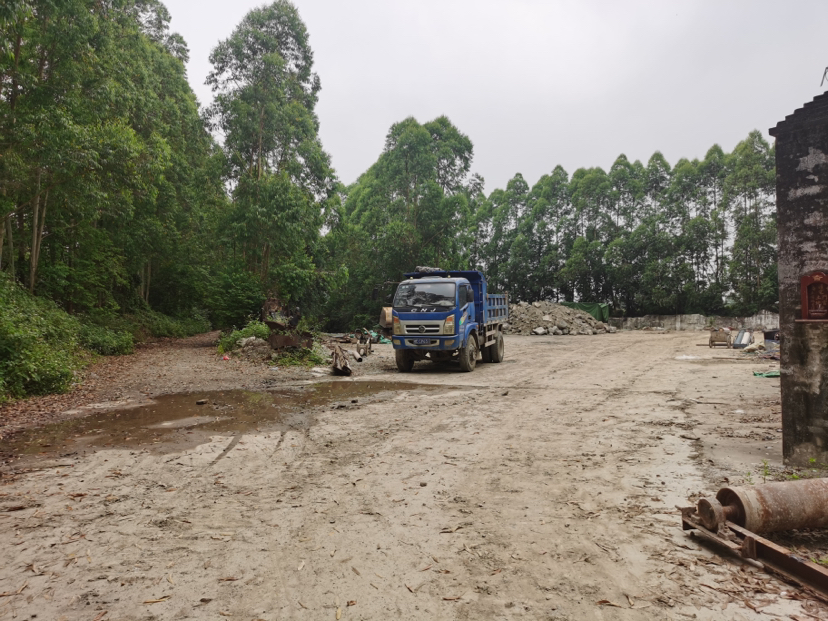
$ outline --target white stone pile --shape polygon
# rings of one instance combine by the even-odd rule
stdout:
[[[505,328],[505,332],[513,334],[534,335],[591,335],[617,332],[615,328],[597,320],[586,312],[576,309],[569,308],[552,302],[543,301],[530,303],[522,302],[510,305],[510,316]]]

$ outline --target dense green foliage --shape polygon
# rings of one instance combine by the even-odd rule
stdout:
[[[198,276],[205,257],[198,234],[225,200],[221,179],[214,172],[222,158],[205,129],[181,62],[187,51],[179,36],[167,32],[169,17],[164,6],[151,0],[69,0],[57,3],[45,1],[19,2],[19,10],[1,23],[3,39],[11,44],[0,60],[2,106],[0,110],[0,217],[4,222],[2,265],[33,292],[51,298],[71,313],[129,311],[154,306],[169,313],[186,312],[202,299],[210,284]]]
[[[103,326],[92,324],[86,324],[81,326],[79,334],[80,343],[86,348],[104,355],[121,355],[133,353],[134,348],[134,343],[132,333],[125,331],[119,331]]]
[[[620,155],[607,173],[600,168],[577,169],[571,177],[559,166],[531,187],[519,173],[487,197],[482,193],[482,179],[467,176],[472,157],[472,144],[445,118],[420,126],[413,118],[391,127],[381,158],[348,190],[339,221],[327,240],[334,262],[347,265],[352,278],[330,307],[333,326],[344,328],[373,323],[381,302],[371,302],[370,291],[374,284],[396,280],[417,265],[434,265],[452,269],[475,268],[486,272],[492,289],[509,292],[515,301],[544,299],[611,303],[616,314],[674,313],[747,314],[777,306],[774,151],[756,130],[728,154],[714,145],[702,161],[682,159],[672,168],[660,153],[653,154],[646,166]]]
[[[292,2],[280,0],[250,11],[226,40],[218,42],[210,57],[214,103],[202,110],[186,80],[186,42],[169,30],[170,14],[159,0],[16,0],[0,5],[0,274],[1,309],[0,394],[17,395],[64,389],[70,384],[80,348],[104,354],[124,354],[148,336],[183,336],[210,329],[245,325],[271,294],[302,313],[302,325],[343,329],[374,325],[381,302],[371,301],[371,289],[419,265],[483,269],[494,287],[519,299],[556,299],[611,302],[617,313],[750,312],[776,305],[773,151],[756,131],[728,154],[714,146],[702,161],[681,160],[672,168],[658,152],[644,165],[620,156],[609,170],[581,168],[570,175],[559,166],[531,186],[520,174],[486,196],[482,178],[471,173],[473,142],[444,116],[423,124],[410,117],[391,126],[378,161],[347,189],[340,184],[320,141],[316,106],[321,89],[306,28]],[[243,334],[266,336],[263,326],[251,324],[224,337],[223,348]]]

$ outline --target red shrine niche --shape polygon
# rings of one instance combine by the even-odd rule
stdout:
[[[824,321],[828,322],[828,274],[821,272],[813,272],[807,275],[801,277],[801,283],[802,319],[812,321]]]

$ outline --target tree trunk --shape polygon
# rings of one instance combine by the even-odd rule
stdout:
[[[335,345],[332,354],[332,359],[333,375],[340,375],[349,376],[353,373],[348,362],[347,357],[343,349],[339,345]]]
[[[25,261],[25,254],[26,250],[25,245],[25,220],[23,210],[17,212],[17,226],[19,233],[19,243],[17,251],[18,258],[17,259],[17,264],[22,267]]]
[[[260,278],[263,283],[266,279],[269,268],[269,263],[270,251],[271,247],[269,243],[265,243],[263,251],[262,262],[260,274]]]
[[[48,190],[46,193],[41,212],[41,186],[42,170],[38,168],[37,179],[37,188],[36,193],[32,200],[32,239],[30,255],[29,276],[29,292],[33,293],[36,282],[37,270],[39,259],[40,245],[45,217],[46,203],[48,199]]]
[[[5,240],[6,230],[6,218],[4,218],[2,224],[0,227],[0,272],[2,271],[3,259],[3,252]]]
[[[37,282],[44,229],[46,212],[48,202],[49,192],[48,189],[44,196],[42,207],[40,211],[39,224],[36,230],[33,230],[33,238],[32,251],[30,261],[30,291],[33,292]]]
[[[5,221],[6,229],[6,233],[8,241],[9,261],[10,272],[13,279],[15,278],[15,266],[14,251],[13,238],[12,215],[7,216]]]
[[[151,277],[151,260],[150,258],[141,269],[140,277],[141,281],[139,290],[139,294],[142,300],[148,303]]]

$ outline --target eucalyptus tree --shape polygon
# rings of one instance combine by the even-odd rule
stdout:
[[[657,151],[649,159],[646,167],[644,188],[646,197],[645,209],[641,219],[656,216],[660,218],[665,212],[665,204],[666,194],[672,179],[672,169],[663,154]]]
[[[726,245],[730,234],[727,208],[727,204],[723,202],[724,186],[730,165],[730,159],[724,152],[719,145],[715,145],[708,150],[699,166],[699,181],[701,194],[700,215],[710,219],[713,226],[713,239],[711,245],[713,251],[715,267],[713,279],[719,289],[724,290],[727,264],[726,257]]]
[[[495,287],[509,292],[514,284],[521,288],[520,280],[526,276],[519,263],[514,262],[510,263],[511,247],[519,233],[518,228],[528,210],[529,193],[530,188],[522,175],[518,173],[508,181],[505,190],[497,189],[488,196],[492,206],[492,235],[488,243],[489,265],[489,277]]]
[[[569,196],[569,174],[560,166],[556,166],[551,174],[542,176],[532,189],[530,196],[531,212],[529,216],[531,222],[530,245],[532,249],[532,287],[538,299],[558,297],[555,276],[562,266],[564,254],[562,244],[565,231],[572,220],[572,211]]]
[[[223,244],[234,251],[228,256],[229,262],[258,275],[264,289],[273,289],[285,298],[300,299],[308,286],[320,276],[315,256],[325,216],[336,202],[337,181],[318,135],[319,123],[314,111],[321,86],[318,75],[313,71],[313,55],[307,30],[295,6],[286,0],[278,1],[250,11],[227,39],[217,45],[209,57],[213,67],[207,79],[216,97],[206,116],[222,137],[226,161],[225,176],[232,189],[233,209],[225,222]]]
[[[776,284],[776,248],[774,196],[775,186],[774,150],[758,131],[754,131],[733,150],[731,168],[725,182],[724,201],[728,204],[733,215],[735,234],[729,266],[729,279],[741,309],[752,312],[761,302],[773,304],[773,289]],[[765,300],[760,299],[760,290],[765,291]]]
[[[423,124],[411,117],[392,125],[387,134],[383,151],[376,162],[346,191],[340,219],[325,238],[329,249],[328,264],[348,266],[349,281],[343,291],[333,293],[329,307],[333,322],[342,327],[352,327],[353,321],[374,323],[379,306],[370,299],[370,291],[378,283],[399,280],[404,272],[412,270],[418,265],[434,265],[450,269],[466,267],[481,258],[480,239],[488,233],[488,205],[483,192],[483,179],[469,174],[473,155],[473,143],[444,116]]]
[[[610,169],[609,173],[611,188],[611,203],[613,207],[613,220],[616,228],[629,231],[637,224],[645,194],[645,170],[640,161],[630,162],[625,154],[621,154],[616,159]]]

